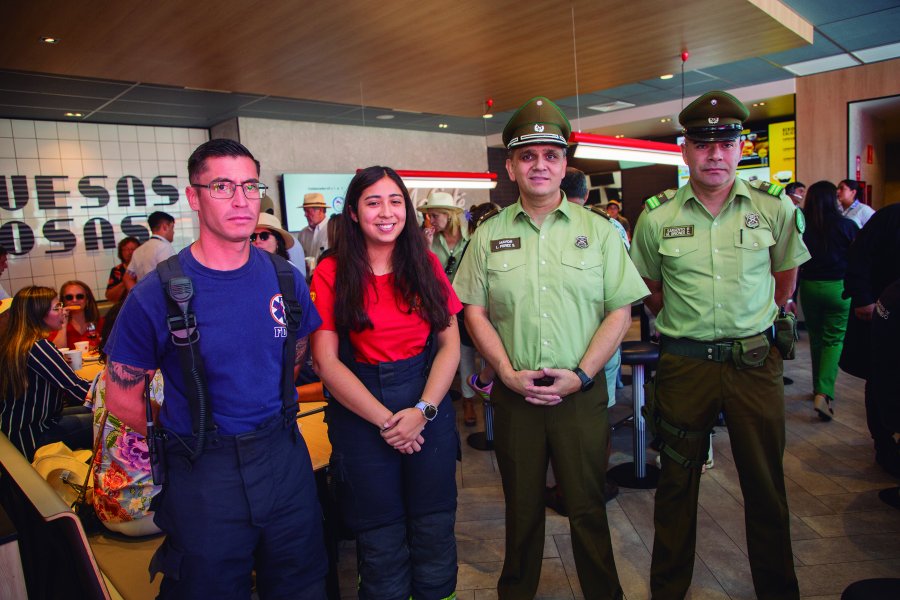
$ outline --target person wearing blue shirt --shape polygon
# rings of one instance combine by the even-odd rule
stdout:
[[[282,398],[286,322],[285,305],[272,259],[263,251],[251,246],[249,239],[256,226],[265,185],[259,182],[259,164],[244,146],[230,140],[212,140],[195,149],[188,163],[190,184],[185,191],[191,208],[198,213],[199,239],[178,254],[178,263],[195,288],[191,308],[197,319],[199,353],[205,372],[211,428],[207,428],[205,443],[198,446],[191,404],[197,400],[189,393],[177,350],[166,326],[166,297],[157,271],[147,276],[130,292],[105,349],[108,356],[107,408],[133,429],[146,434],[145,404],[142,398],[145,374],[161,368],[166,384],[166,399],[156,421],[165,434],[166,483],[153,505],[155,522],[168,536],[151,561],[151,574],[163,573],[160,598],[248,598],[255,569],[257,590],[262,597],[325,598],[326,561],[321,516],[309,454],[291,413]],[[301,273],[293,268],[294,292],[303,310],[294,353],[298,362],[306,355],[307,337],[321,322]]]

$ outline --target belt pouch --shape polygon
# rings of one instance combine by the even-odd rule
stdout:
[[[795,357],[795,343],[799,338],[797,330],[797,320],[795,315],[790,312],[783,312],[774,320],[775,334],[774,344],[781,354],[784,360],[793,360]]]
[[[732,350],[732,357],[737,369],[752,368],[758,367],[763,365],[767,356],[770,346],[767,335],[761,333],[750,337],[734,340]]]

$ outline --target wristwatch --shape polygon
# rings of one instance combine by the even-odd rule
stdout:
[[[592,388],[594,384],[594,379],[588,376],[580,367],[576,367],[573,371],[579,378],[581,381],[581,392],[587,392]]]
[[[433,405],[421,399],[414,407],[421,410],[426,420],[430,421],[434,420],[438,413],[438,409]]]

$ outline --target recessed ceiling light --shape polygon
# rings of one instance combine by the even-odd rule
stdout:
[[[624,134],[618,134],[614,136],[618,139],[624,138]]]
[[[60,39],[50,36],[44,36],[40,38],[41,43],[51,44],[55,44],[59,43]]]
[[[444,129],[448,128],[448,124],[444,123],[439,123],[438,127]]]
[[[601,104],[588,106],[589,109],[605,113],[628,108],[634,107],[635,104],[623,101],[614,101]]]
[[[671,118],[664,118],[660,119],[660,122],[663,123],[671,122]]]
[[[390,114],[380,114],[375,117],[376,119],[383,120],[390,120],[394,118],[394,115]]]
[[[82,117],[84,113],[78,112],[66,112],[65,115],[67,117]]]
[[[661,75],[660,78],[662,80],[668,80],[673,78],[675,76],[672,74],[663,74],[665,75]]]
[[[494,115],[491,113],[485,113],[483,116],[484,119],[489,119],[493,118]]]

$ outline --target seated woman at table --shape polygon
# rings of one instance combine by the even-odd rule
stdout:
[[[92,405],[95,441],[97,440],[93,471],[93,506],[99,519],[107,529],[129,536],[143,536],[161,532],[153,521],[154,512],[150,510],[150,502],[161,490],[161,486],[154,485],[151,474],[148,445],[145,437],[124,424],[117,416],[109,412],[105,406],[107,371],[105,367],[94,379],[88,398]],[[150,395],[157,411],[163,400],[163,380],[160,370],[156,372],[150,384]],[[114,306],[107,315],[101,334],[101,347],[105,345],[122,305],[121,303]],[[105,364],[107,355],[100,350],[100,361]]]
[[[105,293],[106,299],[112,302],[118,302],[124,298],[127,293],[127,289],[123,279],[128,265],[135,250],[140,245],[140,241],[136,237],[124,237],[118,244],[116,252],[121,263],[113,267],[110,272]]]
[[[311,293],[324,324],[312,336],[314,366],[334,399],[326,410],[332,454],[330,467],[344,521],[356,533],[360,598],[449,598],[455,591],[457,572],[454,530],[456,502],[455,465],[459,447],[454,410],[447,393],[459,362],[459,336],[455,316],[462,308],[436,256],[428,251],[424,235],[416,222],[410,196],[400,177],[391,168],[375,166],[357,172],[347,191],[337,252],[320,262],[313,275]]]
[[[63,302],[65,310],[65,318],[64,327],[51,335],[50,339],[59,348],[74,348],[76,342],[85,341],[90,342],[93,349],[99,341],[99,334],[103,324],[103,320],[91,289],[86,283],[78,280],[71,280],[64,283],[60,289],[59,297]]]
[[[54,290],[46,287],[30,286],[19,291],[13,298],[7,329],[0,343],[0,427],[14,445],[31,461],[37,447],[62,440],[72,449],[91,449],[91,411],[83,405],[90,384],[75,373],[65,361],[59,351],[46,338],[49,333],[63,328],[65,311]]]

